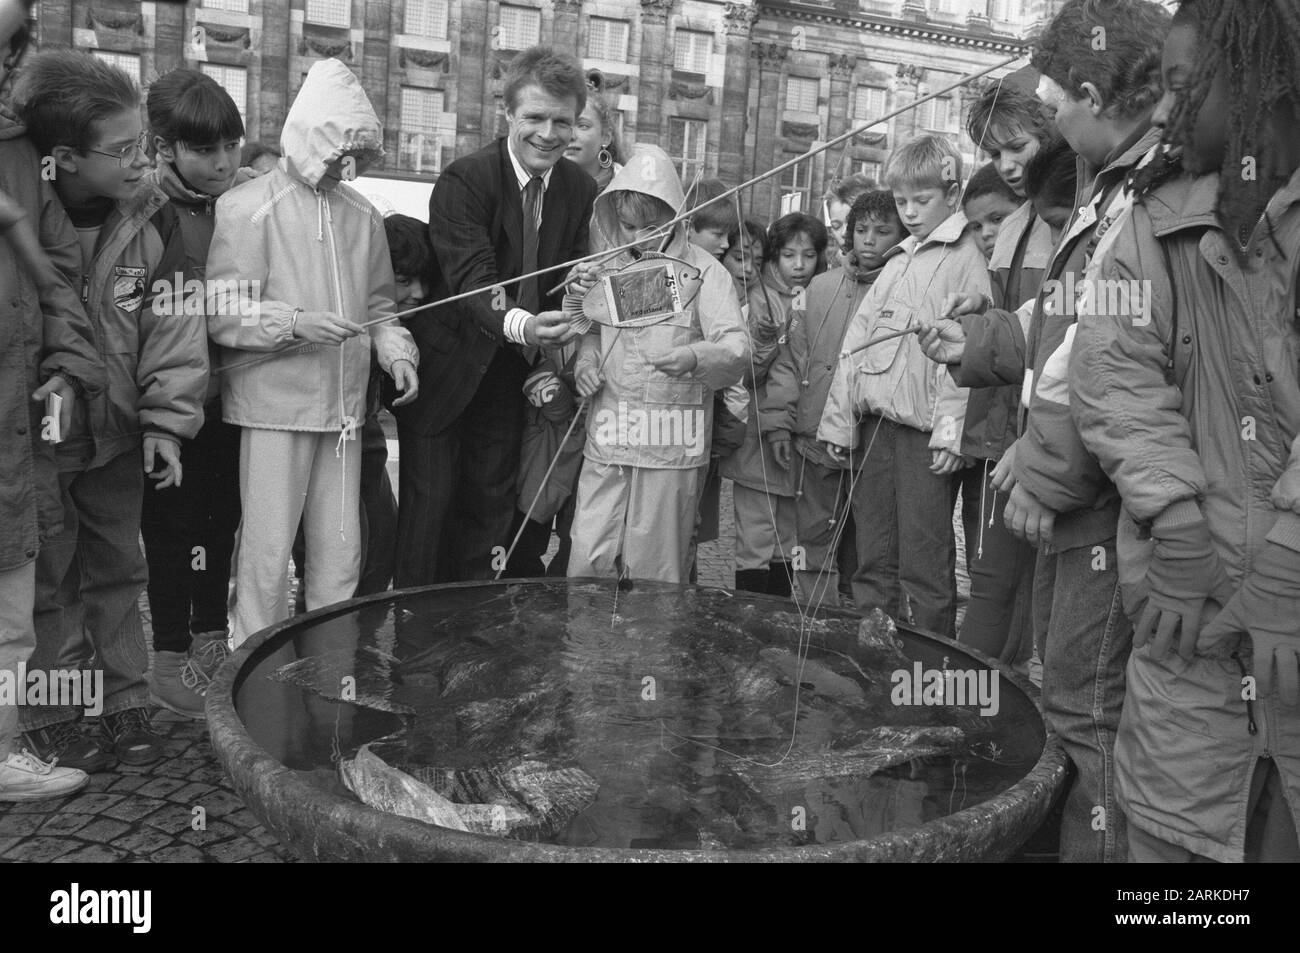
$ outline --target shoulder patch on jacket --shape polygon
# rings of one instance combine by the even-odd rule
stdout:
[[[116,265],[114,269],[113,297],[115,306],[124,312],[133,313],[139,310],[145,297],[145,281],[147,274],[147,269],[143,267]]]

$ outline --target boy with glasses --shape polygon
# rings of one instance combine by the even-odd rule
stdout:
[[[70,216],[81,248],[84,271],[80,292],[109,376],[105,393],[78,407],[57,454],[64,527],[42,547],[37,566],[35,623],[37,644],[28,667],[43,670],[92,657],[103,674],[102,737],[93,737],[81,728],[79,708],[56,705],[23,708],[20,721],[29,748],[40,758],[91,772],[106,769],[114,757],[126,764],[146,765],[162,757],[162,742],[149,723],[146,644],[136,603],[148,575],[139,540],[144,474],[159,489],[181,484],[180,440],[194,438],[203,421],[202,405],[209,369],[204,320],[153,307],[153,297],[167,281],[153,281],[165,259],[175,260],[180,231],[158,213],[167,200],[163,192],[143,180],[148,167],[136,85],[125,73],[83,52],[57,51],[38,55],[26,67],[17,94],[31,140],[55,165],[54,187]]]

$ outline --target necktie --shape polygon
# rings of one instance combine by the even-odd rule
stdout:
[[[531,177],[523,191],[523,254],[522,267],[525,274],[535,271],[538,266],[538,229],[540,214],[543,182],[539,177]],[[537,278],[532,278],[519,282],[518,305],[528,311],[536,313],[540,306],[540,301]]]

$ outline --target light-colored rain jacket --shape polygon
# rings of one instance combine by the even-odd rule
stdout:
[[[273,171],[228,191],[216,203],[216,225],[207,262],[208,324],[212,339],[220,345],[223,419],[232,424],[264,429],[347,433],[364,420],[372,337],[381,368],[388,374],[397,359],[418,365],[418,352],[409,331],[393,323],[375,325],[335,347],[294,341],[289,331],[294,310],[333,312],[359,324],[394,313],[395,284],[380,212],[345,182],[319,189],[326,167],[347,150],[381,151],[382,127],[356,76],[340,61],[328,58],[314,64],[288,114],[281,139],[283,157]],[[234,366],[291,346],[292,351],[241,367]]]
[[[605,384],[592,398],[588,408],[585,459],[597,463],[664,469],[691,469],[709,463],[714,392],[740,379],[749,362],[747,337],[730,274],[718,260],[688,241],[679,225],[665,253],[699,270],[702,280],[697,297],[688,309],[663,322],[642,327],[614,328],[598,324],[591,333],[600,335],[600,354],[584,353],[578,361],[606,358],[601,372]],[[591,222],[595,249],[616,247],[618,230],[611,195],[623,189],[652,195],[677,212],[685,201],[680,181],[670,159],[659,147],[637,146],[633,156],[596,201]],[[685,344],[695,352],[697,368],[686,377],[673,377],[655,368],[648,359]],[[659,422],[659,443],[652,442],[648,433],[634,434],[637,413]],[[679,421],[683,439],[665,439],[665,427]]]
[[[1181,177],[1159,186],[1124,219],[1109,251],[1102,254],[1094,277],[1100,281],[1140,281],[1150,311],[1082,318],[1078,321],[1069,371],[1070,403],[1082,440],[1118,488],[1123,503],[1117,542],[1120,581],[1126,613],[1136,620],[1149,594],[1145,582],[1153,545],[1138,532],[1168,508],[1199,506],[1234,589],[1267,539],[1300,552],[1300,499],[1289,499],[1290,512],[1275,508],[1269,499],[1284,472],[1300,469],[1300,336],[1296,326],[1297,263],[1300,259],[1300,176],[1298,171],[1269,204],[1267,218],[1255,227],[1243,266],[1214,216],[1219,176]],[[1300,710],[1282,705],[1275,692],[1249,704],[1243,698],[1243,677],[1253,663],[1249,637],[1210,648],[1190,660],[1152,657],[1148,650],[1134,650],[1128,666],[1127,697],[1115,751],[1118,787],[1129,821],[1150,834],[1220,862],[1243,860],[1250,781],[1257,758],[1272,757],[1281,773],[1293,818],[1300,822]],[[1176,284],[1176,331],[1171,283]]]
[[[817,439],[851,449],[857,446],[859,420],[863,415],[874,414],[930,434],[929,447],[959,453],[968,391],[957,386],[945,367],[927,359],[915,334],[906,334],[876,344],[840,360],[832,380]],[[989,293],[990,286],[986,261],[963,213],[951,215],[922,241],[911,235],[887,251],[884,269],[867,294],[845,335],[843,349],[849,351],[894,332],[937,320],[945,297],[951,292]]]

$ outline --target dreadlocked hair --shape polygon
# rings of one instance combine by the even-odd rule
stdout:
[[[1291,0],[1182,0],[1173,22],[1192,26],[1197,32],[1197,66],[1185,90],[1179,91],[1164,137],[1168,144],[1189,147],[1194,125],[1217,74],[1224,71],[1228,100],[1234,106],[1229,112],[1226,147],[1220,172],[1216,209],[1220,225],[1243,248],[1271,195],[1286,182],[1294,170],[1281,167],[1276,151],[1269,146],[1267,124],[1277,108],[1289,105],[1293,119],[1300,120],[1300,5]],[[1243,158],[1252,157],[1256,166],[1254,179],[1243,177]]]

